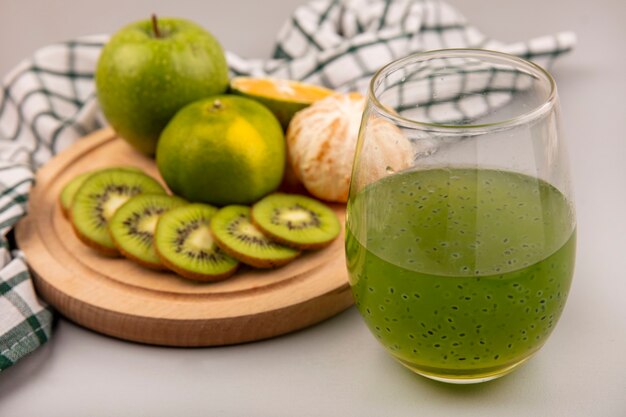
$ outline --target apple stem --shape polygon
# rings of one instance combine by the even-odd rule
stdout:
[[[217,99],[213,102],[213,108],[216,110],[221,108],[222,106],[221,100]]]
[[[161,38],[161,34],[158,25],[158,23],[156,14],[152,14],[151,18],[152,22],[152,28],[156,38]]]

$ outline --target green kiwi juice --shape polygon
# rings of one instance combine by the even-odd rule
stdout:
[[[387,177],[366,187],[349,200],[346,236],[346,252],[351,285],[356,305],[373,334],[400,362],[419,373],[441,380],[486,379],[508,372],[528,358],[543,345],[561,315],[571,283],[575,254],[575,225],[571,204],[556,188],[541,180],[517,173],[496,170],[455,168],[411,171]]]

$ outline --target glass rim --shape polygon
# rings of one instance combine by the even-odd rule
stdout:
[[[419,128],[426,131],[448,133],[475,133],[512,128],[526,123],[540,117],[552,109],[556,101],[557,93],[556,82],[550,73],[538,64],[517,56],[492,50],[472,48],[451,48],[447,49],[440,49],[414,53],[407,56],[390,62],[377,70],[370,81],[367,94],[370,101],[379,113],[399,125],[409,128]],[[480,58],[485,56],[497,58],[506,61],[518,67],[524,67],[544,77],[549,86],[549,92],[546,98],[539,104],[528,111],[514,117],[488,123],[457,125],[427,122],[407,118],[388,110],[380,101],[374,91],[377,86],[377,81],[386,74],[398,69],[410,62],[417,62],[425,58],[436,58],[445,59],[463,57],[471,57]]]

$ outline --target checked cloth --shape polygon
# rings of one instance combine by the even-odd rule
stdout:
[[[93,79],[95,68],[100,51],[109,36],[99,34],[41,48],[4,77],[0,97],[0,372],[50,339],[54,314],[50,307],[37,298],[26,261],[15,246],[12,230],[17,221],[26,214],[28,195],[36,170],[56,154],[90,132],[103,126],[104,122],[99,112]],[[555,58],[571,50],[576,42],[574,34],[566,32],[540,37],[529,41],[506,44],[489,38],[468,23],[458,11],[443,1],[428,0],[314,0],[297,8],[278,33],[275,50],[272,59],[245,59],[229,52],[227,58],[232,75],[268,76],[298,80],[344,91],[364,91],[373,73],[384,64],[414,52],[447,48],[484,48],[510,53],[549,67]]]

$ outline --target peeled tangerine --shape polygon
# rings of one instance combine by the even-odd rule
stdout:
[[[347,202],[354,156],[362,116],[366,100],[360,93],[336,94],[316,102],[296,114],[289,125],[287,132],[288,155],[291,168],[298,179],[312,195],[320,199],[333,202]],[[391,170],[396,171],[409,167],[413,160],[413,149],[411,144],[399,128],[384,119],[372,117],[367,126],[362,159],[364,177],[360,177],[361,185],[365,185],[383,177]]]

